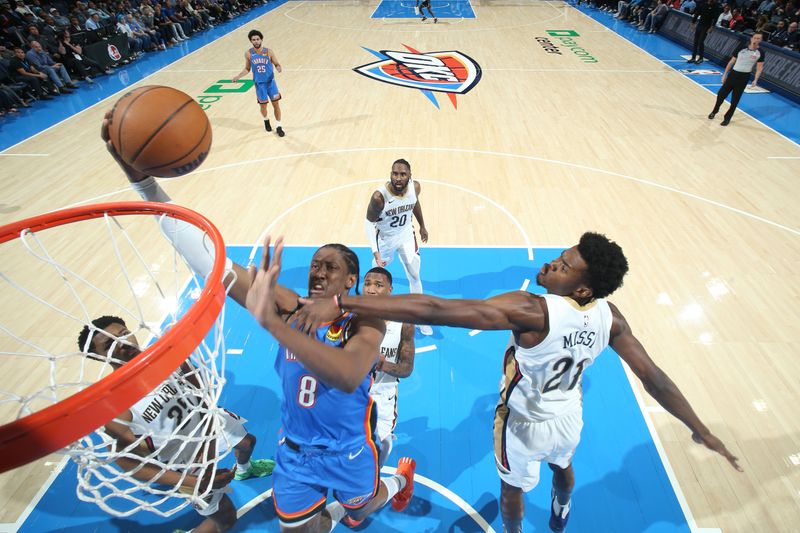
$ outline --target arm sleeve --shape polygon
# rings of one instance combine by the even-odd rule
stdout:
[[[378,251],[377,240],[377,236],[376,223],[372,222],[365,218],[365,232],[372,251],[374,253]]]
[[[211,272],[216,254],[213,245],[204,232],[193,224],[166,216],[157,216],[156,220],[162,233],[180,255],[184,258],[191,269],[195,274],[205,279]],[[168,203],[172,203],[171,198],[163,191],[154,178],[149,177],[144,180],[131,184],[132,188],[146,201]],[[232,263],[229,258],[226,262],[226,271],[232,269]]]

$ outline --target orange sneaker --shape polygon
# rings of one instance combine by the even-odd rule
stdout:
[[[393,498],[391,503],[393,511],[401,512],[405,510],[412,498],[414,485],[414,474],[416,463],[412,458],[404,457],[399,460],[396,472],[401,475],[406,479],[406,486],[398,492]]]

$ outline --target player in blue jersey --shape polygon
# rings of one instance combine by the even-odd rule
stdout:
[[[252,71],[256,90],[256,95],[264,121],[264,125],[267,132],[271,132],[272,128],[268,116],[268,103],[272,102],[276,123],[276,133],[282,138],[285,134],[281,122],[281,111],[279,103],[281,96],[275,81],[274,70],[281,74],[282,68],[273,51],[263,46],[263,34],[257,30],[251,30],[248,34],[248,38],[253,46],[245,52],[245,65],[243,70],[231,80],[235,83],[248,72]]]
[[[298,307],[299,295],[277,284],[283,245],[280,238],[276,243],[273,263],[269,258],[269,239],[264,246],[264,258],[260,269],[251,266],[249,279],[253,281],[246,298],[247,308],[281,344],[275,365],[283,384],[282,424],[284,433],[277,455],[277,466],[274,472],[274,500],[282,531],[328,532],[341,520],[350,526],[356,526],[370,513],[392,500],[392,507],[399,512],[406,508],[413,492],[414,460],[402,457],[395,475],[384,479],[379,478],[379,443],[377,439],[377,410],[369,391],[372,381],[371,372],[376,365],[385,329],[384,321],[365,315],[343,313],[313,331],[303,332],[294,328],[292,318]],[[359,272],[358,258],[352,250],[340,244],[328,244],[318,249],[312,258],[308,278],[309,297],[331,298],[358,288]],[[325,507],[329,489],[337,501]]]
[[[401,512],[409,504],[413,491],[414,460],[400,458],[396,475],[379,479],[379,445],[376,434],[377,412],[369,393],[371,373],[377,362],[385,329],[384,321],[367,316],[343,313],[310,334],[292,329],[292,317],[298,306],[299,295],[273,282],[266,292],[261,289],[269,260],[269,250],[267,242],[263,267],[253,279],[246,269],[228,260],[226,282],[231,283],[228,295],[239,304],[257,310],[261,322],[281,344],[275,365],[283,384],[282,422],[283,432],[277,451],[273,496],[282,531],[294,533],[330,531],[347,515],[349,525],[354,525],[391,500],[393,509]],[[332,297],[356,288],[359,277],[358,257],[348,248],[337,243],[322,246],[312,257],[308,280],[309,297]],[[215,255],[213,248],[209,251],[204,232],[192,224],[168,219],[159,222],[163,233],[198,276],[205,279],[211,271]],[[133,189],[147,202],[172,202],[153,177],[135,170],[121,160],[109,139],[110,111],[105,118],[101,132],[107,148],[127,175]],[[277,242],[275,264],[279,265],[283,243]],[[325,507],[329,489],[336,501]]]

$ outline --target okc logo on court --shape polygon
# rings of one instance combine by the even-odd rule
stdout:
[[[433,92],[446,93],[454,107],[457,108],[457,95],[467,93],[480,81],[482,73],[480,66],[471,58],[458,51],[447,51],[422,53],[404,44],[407,52],[386,50],[376,51],[362,47],[377,57],[379,61],[356,67],[355,71],[369,78],[386,83],[420,90],[439,109],[439,104]]]

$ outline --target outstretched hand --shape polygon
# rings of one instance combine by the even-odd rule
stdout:
[[[146,173],[139,172],[123,161],[110,139],[109,128],[112,119],[113,111],[112,109],[105,114],[102,124],[101,131],[101,136],[105,144],[108,151],[125,173],[129,181],[133,183],[141,181],[148,177]]]
[[[278,237],[275,243],[274,258],[270,259],[270,236],[267,236],[264,243],[261,266],[257,269],[253,264],[248,269],[250,276],[250,284],[246,298],[246,306],[248,310],[262,326],[268,329],[276,323],[275,318],[281,323],[276,304],[276,287],[281,268],[281,260],[283,248],[283,237]]]
[[[702,436],[698,433],[693,433],[692,438],[697,444],[702,444],[709,449],[725,457],[732,466],[739,472],[743,472],[742,468],[738,463],[739,459],[732,454],[718,437],[710,433],[706,435]]]
[[[341,315],[341,310],[333,297],[311,298],[300,297],[298,301],[300,306],[294,314],[292,318],[295,324],[295,328],[299,330],[310,334],[318,329],[321,324],[334,320]]]

